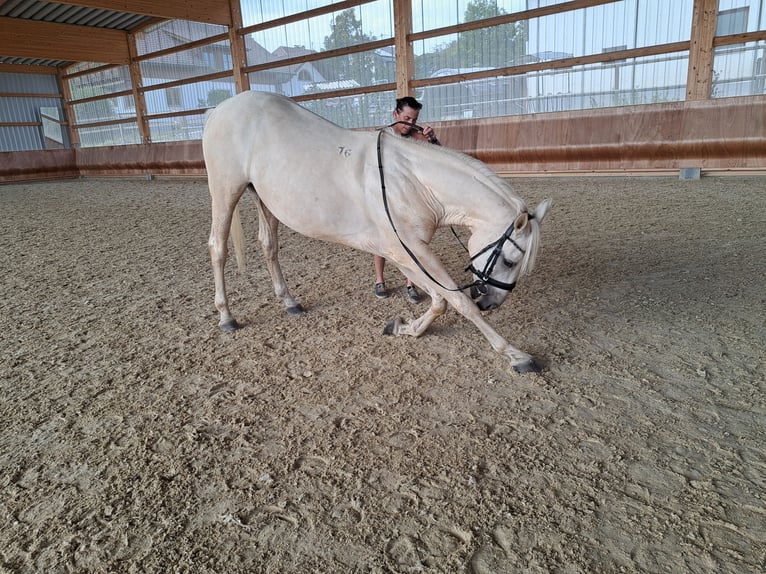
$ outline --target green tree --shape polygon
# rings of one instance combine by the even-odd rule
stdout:
[[[456,40],[441,46],[432,52],[419,57],[418,67],[419,74],[429,75],[441,68],[458,67],[462,68],[477,67],[495,68],[509,66],[521,61],[526,52],[526,37],[524,25],[520,23],[510,23],[502,25],[461,32]],[[463,22],[472,22],[506,14],[505,10],[498,7],[495,0],[473,0],[467,4]]]
[[[458,55],[461,67],[501,67],[513,64],[519,57],[525,53],[525,35],[521,24],[509,23],[497,26],[468,31],[460,33],[458,41],[459,47]],[[498,7],[494,0],[473,0],[467,5],[464,17],[464,22],[472,22],[506,14],[504,10]]]
[[[327,51],[361,44],[375,40],[375,37],[370,37],[363,32],[361,20],[356,17],[355,9],[351,8],[343,11],[334,18],[331,25],[331,33],[324,40],[324,50]],[[344,80],[355,80],[361,85],[369,85],[375,80],[375,62],[373,56],[367,53],[355,53],[336,58],[334,65],[337,79]]]
[[[208,106],[214,107],[216,106],[225,100],[231,97],[232,93],[228,90],[222,89],[211,89],[208,93],[207,98],[207,102]]]

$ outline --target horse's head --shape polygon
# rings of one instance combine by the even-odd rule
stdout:
[[[469,251],[473,253],[471,269],[477,284],[471,288],[471,295],[481,310],[490,310],[499,307],[513,288],[519,278],[531,272],[535,264],[540,244],[540,225],[552,203],[549,199],[542,202],[533,212],[521,211],[508,228],[502,231],[499,238],[486,244],[485,232],[473,234],[469,243]]]

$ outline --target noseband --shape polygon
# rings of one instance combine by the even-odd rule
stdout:
[[[388,203],[382,162],[381,141],[383,129],[379,129],[377,140],[377,155],[381,186],[382,197],[386,214],[399,242],[424,274],[432,281],[442,288],[448,291],[461,291],[474,288],[481,294],[487,294],[487,285],[510,292],[514,289],[515,283],[505,283],[492,278],[491,274],[497,262],[501,258],[503,245],[508,241],[523,254],[527,252],[511,237],[516,228],[511,224],[502,236],[496,241],[486,246],[469,259],[472,261],[492,248],[492,252],[482,270],[477,270],[472,263],[464,270],[472,272],[478,279],[471,283],[452,289],[445,287],[428,272],[408,246],[402,240],[393,221]],[[393,124],[400,123],[406,124],[419,131],[424,129],[420,126],[401,121]],[[510,267],[516,263],[509,263],[503,259],[506,265]],[[527,217],[531,219],[535,216],[531,214]]]
[[[481,294],[487,294],[486,284],[510,292],[514,289],[516,283],[505,283],[492,278],[491,275],[495,265],[500,258],[502,253],[502,249],[506,241],[510,242],[513,246],[523,254],[527,252],[511,237],[515,229],[514,224],[511,224],[504,234],[495,242],[490,244],[471,257],[472,261],[492,248],[492,251],[485,264],[484,268],[480,271],[476,269],[472,263],[464,270],[471,271],[478,279],[472,286],[476,287]],[[503,258],[504,263],[510,267],[515,266],[515,263],[509,263]],[[529,218],[534,217],[530,214]]]

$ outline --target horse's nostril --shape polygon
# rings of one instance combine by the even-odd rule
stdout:
[[[497,308],[499,306],[495,303],[493,302],[489,302],[478,300],[477,305],[481,311],[486,311],[493,310]]]

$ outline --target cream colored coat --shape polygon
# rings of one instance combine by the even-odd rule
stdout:
[[[539,205],[533,218],[523,200],[514,194],[509,185],[479,161],[447,148],[410,141],[385,132],[380,137],[381,160],[390,215],[399,234],[398,238],[384,207],[378,157],[378,132],[348,130],[331,123],[282,96],[261,92],[244,92],[224,102],[208,114],[202,144],[212,202],[212,225],[208,244],[215,278],[215,303],[220,315],[219,325],[225,332],[239,327],[230,311],[223,276],[230,230],[238,253],[241,235],[235,206],[248,186],[256,192],[259,215],[259,236],[276,293],[292,313],[303,310],[290,293],[279,266],[277,231],[279,222],[306,236],[338,243],[378,255],[393,262],[431,297],[431,306],[421,317],[405,323],[397,319],[390,323],[385,332],[418,336],[450,305],[478,327],[496,351],[506,356],[518,371],[538,370],[531,356],[510,345],[487,323],[476,303],[457,286],[428,244],[437,228],[448,225],[467,227],[471,233],[467,248],[474,255],[496,240],[513,224],[515,241],[525,254],[508,242],[503,245],[502,258],[507,263],[494,266],[491,278],[508,284],[532,269],[539,247],[539,225],[551,203],[547,200]],[[478,302],[485,309],[497,307],[506,298],[507,292],[490,286]],[[401,245],[403,241],[435,281],[426,275]],[[474,265],[481,270],[489,252],[474,259]]]

